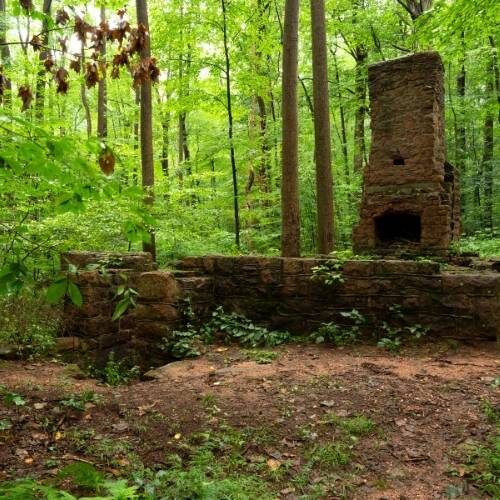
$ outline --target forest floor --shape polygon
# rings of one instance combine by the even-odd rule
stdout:
[[[270,498],[331,498],[390,499],[484,498],[475,479],[483,472],[473,460],[498,427],[500,358],[494,342],[469,345],[442,342],[408,348],[394,355],[367,345],[339,348],[295,343],[264,351],[214,345],[201,357],[173,363],[155,372],[155,379],[112,388],[92,379],[81,379],[74,366],[55,361],[36,362],[0,361],[0,382],[11,396],[9,405],[0,399],[0,478],[0,482],[21,477],[54,478],[61,467],[75,460],[90,464],[114,477],[131,477],[131,471],[170,468],[173,454],[180,456],[185,471],[197,461],[192,459],[201,449],[209,451],[222,476],[254,476],[265,486]]]

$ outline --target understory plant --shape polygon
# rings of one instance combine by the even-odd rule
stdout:
[[[331,322],[322,324],[312,335],[313,340],[317,343],[330,343],[336,346],[350,345],[356,343],[359,339],[361,335],[361,328],[364,323],[366,323],[366,319],[357,309],[353,309],[348,312],[344,311],[340,313],[342,317],[347,319],[353,324],[347,325],[341,325]]]
[[[60,309],[47,303],[43,297],[36,293],[28,290],[22,292],[0,297],[0,346],[14,350],[14,354],[21,356],[38,356],[47,353],[53,346],[62,322]]]
[[[227,342],[235,342],[243,346],[252,348],[261,347],[272,347],[285,343],[290,337],[290,333],[282,331],[270,330],[264,327],[256,325],[250,320],[244,316],[235,312],[226,313],[221,305],[212,314],[212,319],[202,327],[203,334],[206,340],[210,341],[217,337]]]

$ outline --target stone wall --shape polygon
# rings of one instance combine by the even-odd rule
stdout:
[[[326,259],[213,256],[184,258],[173,271],[156,271],[148,254],[128,254],[122,257],[120,268],[106,270],[104,274],[99,269],[85,270],[87,266],[103,260],[101,254],[68,253],[63,260],[79,265],[78,282],[84,298],[83,308],[66,305],[66,334],[80,337],[93,357],[104,361],[112,349],[118,356],[135,356],[152,365],[163,356],[157,345],[171,331],[185,326],[184,311],[188,297],[198,319],[207,318],[216,306],[222,305],[227,312],[235,311],[243,314],[259,324],[300,334],[307,334],[326,322],[349,323],[340,313],[357,309],[367,318],[366,335],[370,335],[382,322],[394,319],[389,309],[393,306],[400,306],[408,324],[419,324],[430,327],[433,335],[443,335],[456,338],[495,338],[500,330],[500,274],[489,269],[477,270],[457,267],[441,272],[439,263],[395,260],[352,260],[342,264],[342,282],[326,286],[321,280],[311,279],[313,267],[323,264]],[[119,284],[131,287],[138,292],[137,305],[117,321],[110,320],[116,303],[115,290]]]

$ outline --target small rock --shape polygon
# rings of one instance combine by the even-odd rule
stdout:
[[[13,359],[17,357],[17,350],[15,346],[14,345],[6,344],[0,344],[0,358],[7,359]]]
[[[55,349],[57,352],[61,352],[75,350],[79,349],[81,346],[81,342],[79,338],[74,336],[67,337],[60,337],[56,338]]]

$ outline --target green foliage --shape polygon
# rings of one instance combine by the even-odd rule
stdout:
[[[500,495],[500,435],[497,434],[489,437],[485,443],[468,442],[458,447],[453,454],[463,461],[462,471],[459,473],[461,476],[465,475],[482,493],[493,498],[498,498]],[[452,470],[451,474],[459,474],[457,471]]]
[[[306,455],[306,457],[312,466],[327,470],[337,469],[350,463],[351,459],[351,452],[349,447],[344,443],[333,443],[331,444],[314,446]]]
[[[249,349],[242,352],[246,358],[254,361],[259,364],[269,364],[273,361],[278,357],[278,353],[276,352],[257,349]]]
[[[25,406],[27,403],[25,399],[20,395],[14,392],[9,391],[2,385],[0,385],[0,395],[2,396],[3,400],[6,405],[19,407],[20,406]]]
[[[353,324],[349,325],[338,325],[333,322],[322,324],[319,329],[311,334],[312,339],[317,343],[321,343],[326,342],[331,343],[336,346],[350,345],[355,343],[359,340],[361,333],[361,327],[366,321],[365,317],[356,309],[352,309],[349,313],[344,311],[340,313],[342,317],[347,319]]]
[[[321,422],[325,424],[329,424],[337,426],[350,435],[357,437],[370,434],[376,429],[376,425],[373,421],[362,415],[355,416],[349,418],[337,416],[334,412],[329,412]]]
[[[130,360],[124,359],[119,360],[115,359],[115,352],[111,350],[104,368],[97,368],[94,366],[89,366],[88,370],[91,375],[103,381],[110,386],[116,386],[128,383],[139,378],[140,374],[140,370],[138,366],[131,366]]]
[[[99,396],[92,391],[85,391],[80,394],[71,394],[66,398],[60,401],[61,405],[77,411],[84,411],[86,403],[96,403],[100,400]]]
[[[484,414],[489,422],[496,425],[496,426],[500,427],[500,408],[495,407],[489,400],[485,399],[482,402],[482,409]]]
[[[345,281],[342,273],[343,261],[327,260],[326,262],[318,266],[312,267],[312,274],[311,279],[319,281],[327,285],[331,286],[343,283]]]
[[[201,449],[194,454],[185,465],[178,456],[171,457],[171,468],[155,472],[150,471],[145,476],[138,478],[138,483],[146,493],[145,498],[152,500],[156,498],[173,498],[181,500],[187,500],[195,498],[202,499],[218,499],[251,500],[256,498],[269,499],[274,498],[259,477],[247,474],[227,473],[211,451]]]
[[[99,491],[103,486],[105,482],[105,478],[103,474],[99,472],[91,465],[84,462],[75,462],[66,466],[58,472],[58,476],[63,479],[69,478],[75,486],[81,487],[95,491]]]
[[[484,258],[500,256],[500,232],[496,231],[483,230],[479,230],[470,235],[463,237],[455,247],[458,253],[477,253]]]
[[[168,333],[168,336],[163,338],[159,347],[170,356],[177,359],[189,358],[199,356],[201,352],[200,346],[202,342],[202,338],[199,332],[191,326],[188,329],[180,331],[176,330]]]
[[[74,487],[88,491],[97,495],[82,497],[77,497],[67,492],[28,478],[12,482],[0,483],[0,500],[33,500],[43,498],[47,500],[82,500],[90,499],[99,500],[133,500],[139,498],[137,486],[128,486],[127,480],[106,480],[105,476],[96,470],[92,465],[82,462],[75,462],[63,468],[58,475],[59,479],[70,480]]]
[[[389,308],[392,317],[391,322],[383,321],[379,328],[377,345],[389,351],[395,352],[399,350],[405,341],[413,342],[415,343],[421,341],[429,332],[431,328],[418,324],[409,324],[401,306],[396,304]]]
[[[126,285],[119,285],[115,292],[115,299],[119,299],[115,307],[112,317],[112,321],[116,321],[131,308],[133,308],[137,306],[136,300],[138,293],[136,290],[130,287]]]
[[[0,298],[0,343],[14,348],[19,356],[36,356],[45,354],[53,347],[61,322],[59,309],[51,306],[37,293],[25,290],[23,293],[1,297]]]
[[[287,341],[290,337],[289,332],[270,331],[265,328],[253,324],[248,318],[236,313],[225,313],[221,305],[212,314],[211,320],[203,326],[202,330],[207,339],[211,339],[219,335],[224,341],[235,342],[241,345],[253,348],[260,347],[274,347]]]

